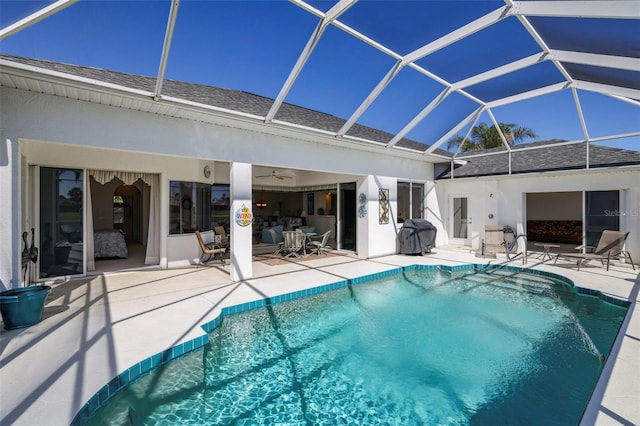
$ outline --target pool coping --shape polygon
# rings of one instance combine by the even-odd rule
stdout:
[[[223,307],[219,315],[213,319],[200,325],[205,334],[179,344],[155,354],[136,363],[113,378],[93,395],[76,414],[71,422],[72,426],[82,425],[112,398],[132,382],[148,374],[153,370],[171,361],[195,351],[209,343],[209,333],[219,327],[224,317],[233,315],[268,306],[299,299],[398,274],[412,270],[444,270],[450,272],[465,270],[501,270],[518,272],[552,278],[571,286],[574,291],[579,294],[596,297],[605,302],[624,308],[629,309],[633,302],[607,295],[599,290],[585,288],[578,286],[570,279],[559,274],[540,270],[509,265],[483,264],[469,263],[456,266],[415,264],[402,266],[379,272],[342,280],[327,284],[230,306]],[[628,321],[628,311],[623,322]],[[592,395],[597,385],[597,381],[591,393]],[[618,339],[619,335],[614,340],[614,346]]]

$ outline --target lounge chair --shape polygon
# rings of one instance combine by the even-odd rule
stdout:
[[[196,230],[195,233],[202,253],[200,259],[200,264],[215,258],[218,254],[223,266],[225,263],[225,259],[226,247],[221,245],[215,242],[215,235],[214,231],[207,231],[201,232]],[[206,260],[203,259],[207,256]]]
[[[319,236],[315,236],[309,237],[308,236],[309,242],[307,246],[309,249],[310,254],[321,255],[323,250],[327,250],[327,244],[332,230],[330,230]]]
[[[611,258],[622,257],[629,260],[634,270],[635,268],[629,252],[624,250],[624,244],[629,233],[619,232],[621,231],[604,230],[596,248],[595,249],[591,246],[579,246],[575,249],[594,249],[591,253],[561,253],[557,255],[554,264],[555,264],[560,257],[574,259],[577,261],[577,269],[579,270],[582,263],[589,260],[600,260],[603,265],[606,259],[606,269],[608,272]]]

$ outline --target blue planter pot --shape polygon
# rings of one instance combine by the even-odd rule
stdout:
[[[46,299],[51,290],[51,286],[30,286],[28,287],[18,288],[0,292],[0,310],[4,324],[5,329],[9,330],[27,327],[37,323],[41,321]]]

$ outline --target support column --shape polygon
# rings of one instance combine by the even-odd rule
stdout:
[[[247,222],[242,220],[242,216],[238,217],[248,210],[252,214],[252,175],[251,164],[247,163],[235,163],[231,163],[230,174],[231,218],[231,277],[233,281],[240,281],[252,278],[252,230],[251,221]]]
[[[19,230],[19,213],[20,203],[19,190],[20,171],[19,152],[17,139],[13,140],[6,137],[0,137],[0,205],[2,205],[0,212],[0,256],[0,291],[20,287],[20,246],[21,236]]]

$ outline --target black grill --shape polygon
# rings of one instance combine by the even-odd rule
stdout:
[[[401,254],[419,254],[423,255],[430,252],[435,247],[435,243],[437,230],[429,221],[422,219],[407,219],[404,223],[398,234],[399,250]]]

